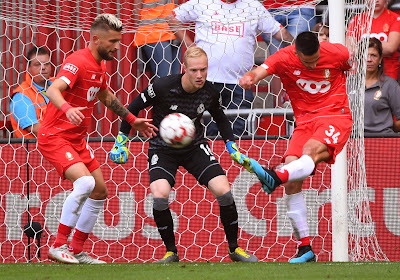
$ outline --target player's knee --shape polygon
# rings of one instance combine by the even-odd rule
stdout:
[[[95,200],[103,200],[107,198],[108,196],[108,190],[105,184],[103,183],[101,184],[96,184],[96,185],[90,196],[90,198],[94,199]]]
[[[233,204],[234,203],[234,199],[231,191],[229,191],[224,194],[220,196],[217,196],[216,198],[220,206],[228,206]]]
[[[302,188],[303,181],[291,181],[293,182],[288,182],[284,184],[285,189],[285,193],[288,195],[296,194],[297,193],[301,192]]]
[[[158,210],[156,211],[161,211],[165,210],[169,208],[169,205],[168,198],[153,197],[153,209]]]
[[[90,196],[95,187],[95,180],[93,176],[83,176],[79,178],[73,183],[74,188],[73,193],[80,196],[86,197],[86,198]]]

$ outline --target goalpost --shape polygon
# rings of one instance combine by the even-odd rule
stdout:
[[[54,240],[62,205],[72,186],[69,182],[61,181],[52,166],[41,157],[34,140],[15,139],[6,127],[10,114],[10,93],[23,79],[26,69],[26,54],[32,46],[46,46],[51,52],[51,62],[55,74],[67,55],[88,45],[90,23],[98,13],[114,13],[123,21],[124,27],[121,46],[115,60],[106,63],[110,87],[125,106],[152,81],[149,58],[135,46],[135,33],[148,19],[140,21],[141,11],[146,8],[141,1],[109,0],[64,1],[56,0],[25,0],[23,1],[3,1],[0,5],[1,48],[0,87],[1,124],[0,153],[0,262],[47,261],[46,253]],[[368,46],[365,42],[353,42],[355,70],[348,73],[348,89],[354,122],[353,133],[345,151],[339,156],[334,166],[319,164],[314,176],[305,180],[303,188],[308,211],[308,220],[313,248],[319,261],[367,261],[388,260],[380,245],[371,215],[365,165],[363,122],[365,65]],[[109,197],[85,248],[90,253],[108,262],[151,262],[164,255],[164,248],[152,216],[152,202],[147,171],[147,140],[133,134],[129,147],[131,154],[127,165],[116,165],[107,158],[121,121],[97,102],[89,132],[90,145],[101,165],[109,192]],[[283,201],[283,188],[279,188],[270,196],[261,191],[257,178],[232,162],[222,140],[210,140],[213,151],[227,173],[239,214],[239,246],[255,254],[262,261],[287,261],[296,254],[296,245]],[[179,169],[170,199],[179,253],[182,261],[227,261],[227,247],[216,201],[211,194],[183,169]],[[241,150],[264,165],[278,165],[285,151],[294,123],[290,107],[276,105],[279,93],[272,91],[272,81],[268,78],[254,88],[255,99],[252,109],[228,113],[247,120],[250,134],[238,141]],[[346,43],[345,36],[356,36],[345,31],[352,16],[367,12],[366,30],[370,26],[375,0],[330,0],[329,7],[330,42]],[[254,49],[255,61],[263,61],[268,54],[268,44],[259,39]],[[286,7],[294,12],[305,5],[318,5],[322,0],[312,0],[303,5]],[[165,21],[160,20],[153,31],[163,31]],[[325,23],[326,10],[317,16]],[[27,237],[24,232],[25,224],[30,230]],[[152,110],[147,110],[142,116],[150,116]],[[44,230],[39,233],[37,227],[38,222]],[[187,48],[182,44],[182,52]],[[41,241],[38,247],[38,236]]]

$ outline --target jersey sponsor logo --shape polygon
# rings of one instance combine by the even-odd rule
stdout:
[[[78,71],[80,69],[76,66],[70,63],[66,63],[63,67],[63,71],[64,70],[68,71],[75,75]]]
[[[91,101],[95,98],[97,93],[100,91],[100,87],[95,87],[93,86],[89,88],[87,92],[87,101]]]
[[[370,34],[370,38],[375,38],[381,41],[382,42],[387,42],[388,40],[388,35],[382,32],[380,33],[372,33]]]
[[[312,94],[323,93],[327,92],[330,88],[331,87],[331,83],[328,81],[322,81],[318,82],[314,81],[309,81],[304,79],[300,79],[296,81],[296,83],[299,88]]]
[[[212,34],[221,34],[234,36],[243,37],[244,35],[244,23],[225,24],[221,22],[217,21],[212,21],[211,24]]]
[[[301,73],[301,71],[299,70],[295,70],[293,73],[293,75],[299,76]]]
[[[156,95],[153,88],[153,84],[149,84],[147,89],[149,97],[152,98],[154,98]]]
[[[96,74],[93,74],[91,77],[92,81],[93,80],[96,78]]]

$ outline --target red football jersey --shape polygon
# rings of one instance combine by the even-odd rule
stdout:
[[[61,69],[56,78],[65,81],[68,85],[68,89],[61,93],[65,99],[72,107],[88,107],[81,111],[85,117],[78,127],[70,122],[62,111],[58,109],[50,102],[48,106],[44,121],[41,125],[41,133],[45,133],[48,135],[57,135],[67,139],[80,139],[86,136],[87,130],[91,120],[92,116],[93,107],[96,101],[97,93],[102,90],[107,89],[106,76],[106,69],[104,60],[99,64],[95,59],[89,49],[89,47],[75,52],[66,58],[61,67]]]
[[[400,16],[397,14],[387,9],[385,9],[381,15],[377,18],[372,19],[371,31],[369,32],[371,38],[376,38],[383,42],[388,42],[389,33],[394,32],[400,32]],[[352,35],[359,39],[367,35],[368,33],[365,27],[366,16],[362,14],[353,18],[349,24],[348,29]],[[399,52],[395,51],[392,56],[388,57],[384,57],[384,73],[389,76],[397,80],[399,71]]]
[[[340,44],[334,44],[327,42],[320,42],[320,58],[315,69],[310,70],[306,68],[295,54],[295,46],[293,45],[282,49],[273,55],[267,58],[261,66],[267,70],[269,74],[275,74],[279,76],[290,98],[296,121],[299,124],[313,120],[316,118],[327,117],[331,118],[338,117],[347,117],[351,116],[346,90],[346,77],[344,71],[351,69],[349,62],[349,53],[346,47]]]
[[[300,1],[288,0],[264,0],[263,3],[263,4],[267,9],[276,8],[280,8],[285,6],[300,5],[304,5],[310,2],[313,2],[310,0],[304,0]]]

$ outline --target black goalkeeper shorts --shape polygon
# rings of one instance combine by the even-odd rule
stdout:
[[[166,179],[172,187],[175,185],[175,176],[179,165],[183,167],[196,178],[199,183],[208,187],[208,182],[215,177],[221,175],[226,175],[220,164],[216,159],[212,151],[207,143],[201,143],[193,146],[191,144],[188,148],[178,149],[149,149],[148,154],[150,183],[151,183],[159,179]]]

